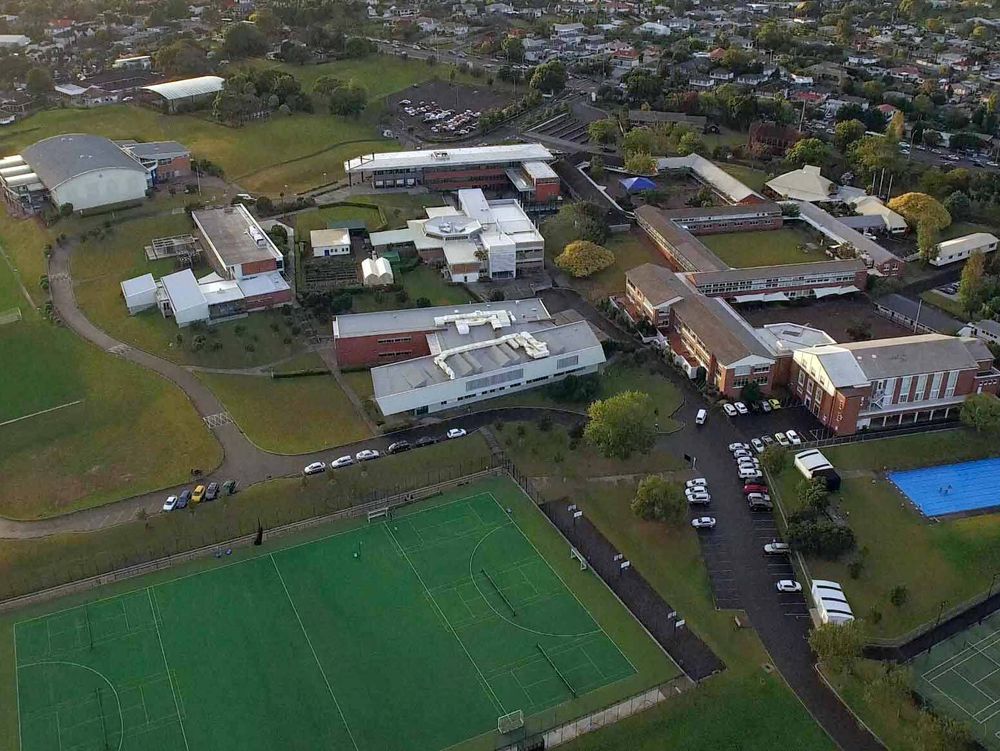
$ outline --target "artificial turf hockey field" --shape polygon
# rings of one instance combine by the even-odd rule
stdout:
[[[0,676],[14,685],[0,697],[14,697],[17,728],[21,751],[248,751],[282,749],[398,749],[495,748],[498,717],[521,709],[529,724],[571,719],[680,674],[593,573],[569,558],[568,546],[516,486],[498,478],[396,512],[392,519],[314,533],[313,539],[234,553],[233,557],[118,585],[118,591],[94,590],[87,601],[48,604],[45,612],[15,614],[4,623],[3,635],[14,643]]]

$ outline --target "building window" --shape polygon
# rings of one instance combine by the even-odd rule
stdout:
[[[557,370],[561,370],[578,365],[579,363],[579,355],[574,355],[558,359],[556,365]]]
[[[954,397],[959,373],[956,369],[948,372],[948,378],[945,395],[945,398],[949,398]]]
[[[523,377],[523,369],[519,368],[512,370],[499,373],[488,376],[467,381],[465,386],[466,392],[474,391],[488,387],[519,380]]]

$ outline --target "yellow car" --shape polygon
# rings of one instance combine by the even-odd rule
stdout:
[[[204,485],[198,485],[194,490],[191,499],[191,503],[198,503],[202,501],[204,497],[206,489]]]

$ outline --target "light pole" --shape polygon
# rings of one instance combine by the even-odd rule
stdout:
[[[939,625],[943,612],[943,610],[948,601],[942,600],[939,605],[939,609],[933,627],[929,633],[931,634],[931,639],[927,650],[928,655],[933,647],[933,633]]]

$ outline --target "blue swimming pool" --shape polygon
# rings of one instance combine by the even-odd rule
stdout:
[[[890,480],[927,516],[939,516],[1000,506],[1000,458],[989,459],[889,473]]]

